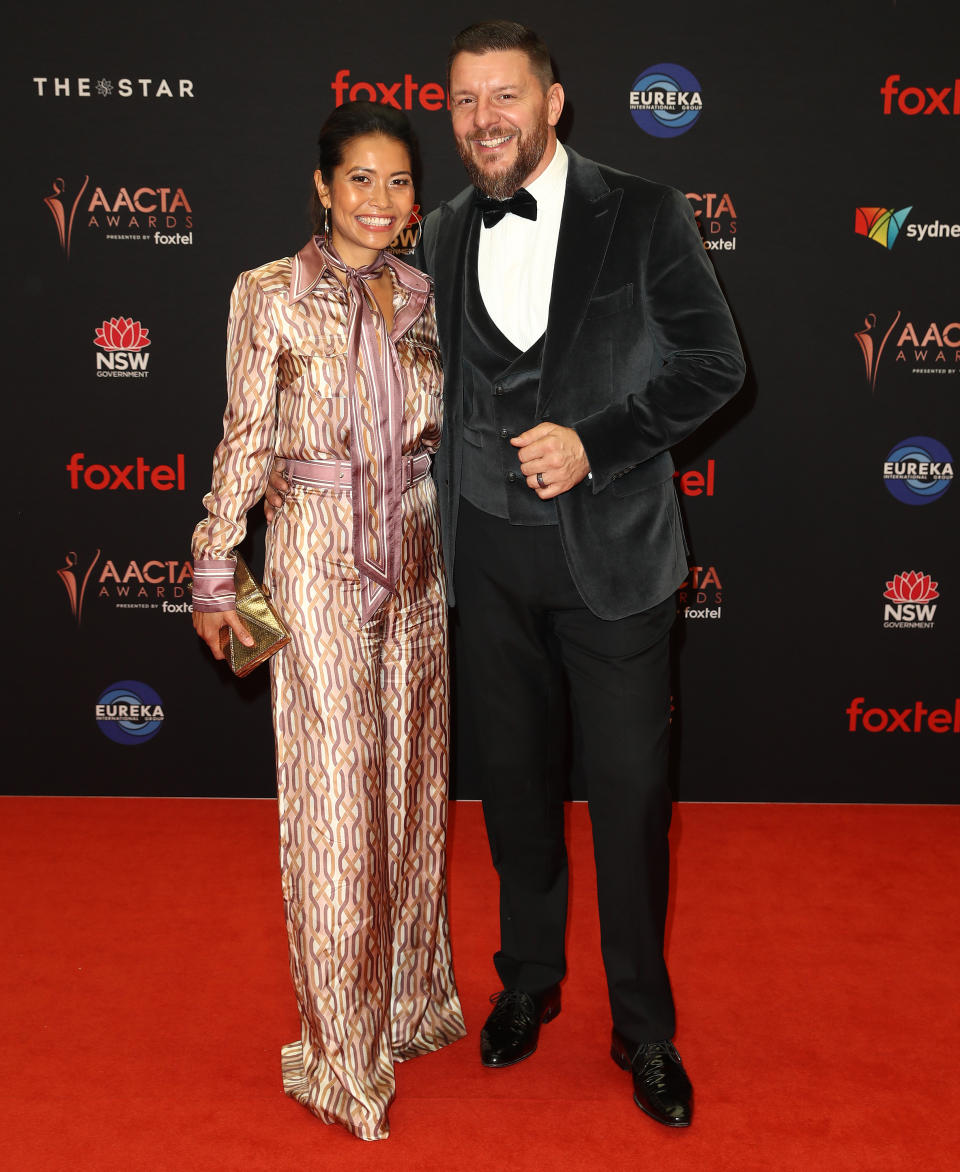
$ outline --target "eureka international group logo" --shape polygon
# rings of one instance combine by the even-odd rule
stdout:
[[[123,680],[112,684],[103,691],[95,706],[95,718],[100,731],[107,737],[116,743],[127,746],[140,745],[153,738],[161,729],[164,719],[164,712],[161,698],[150,686],[139,681]]]
[[[665,63],[649,67],[636,78],[629,95],[629,110],[636,124],[645,132],[655,137],[670,138],[684,134],[695,124],[703,110],[703,98],[700,84],[693,74],[680,65]]]
[[[954,475],[952,457],[946,447],[933,438],[925,436],[914,436],[900,442],[892,448],[883,464],[883,478],[888,491],[898,500],[905,504],[917,506],[926,505],[940,499],[945,494],[951,483]]]
[[[96,328],[93,343],[100,351],[96,356],[97,378],[148,378],[147,367],[150,355],[145,350],[151,343],[148,330],[132,318],[113,317]]]

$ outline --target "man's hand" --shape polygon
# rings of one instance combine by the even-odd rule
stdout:
[[[545,422],[509,440],[518,450],[521,469],[527,484],[542,500],[548,500],[570,490],[588,475],[590,466],[584,449],[576,430],[551,423]]]
[[[220,647],[220,629],[226,626],[232,628],[242,643],[247,646],[253,646],[254,640],[234,609],[217,612],[199,612],[195,610],[193,614],[193,623],[198,636],[205,641],[211,650],[215,659],[220,660],[226,659]]]
[[[264,495],[264,512],[268,525],[272,522],[276,513],[283,505],[290,486],[285,476],[285,463],[281,461],[275,461],[269,477],[268,486]]]

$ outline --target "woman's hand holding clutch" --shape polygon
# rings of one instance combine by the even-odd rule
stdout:
[[[197,633],[209,646],[215,659],[224,660],[225,656],[221,646],[220,632],[223,627],[230,627],[245,646],[253,646],[254,640],[234,609],[216,612],[193,612],[193,623]]]

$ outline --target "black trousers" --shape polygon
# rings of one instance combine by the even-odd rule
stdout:
[[[504,986],[538,992],[561,980],[566,970],[564,944],[567,904],[567,865],[563,819],[564,778],[556,766],[566,734],[562,719],[568,716],[587,789],[596,863],[602,950],[614,1027],[637,1043],[673,1037],[674,1007],[663,951],[669,870],[668,832],[672,807],[667,775],[669,712],[669,633],[675,617],[674,597],[643,613],[615,621],[601,620],[586,608],[570,576],[557,526],[514,526],[461,500],[455,558],[460,753],[482,779],[483,808],[493,861],[500,880],[501,947],[493,959]]]

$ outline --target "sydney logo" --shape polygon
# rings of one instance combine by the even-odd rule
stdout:
[[[889,250],[893,248],[902,226],[912,209],[912,204],[897,211],[878,207],[858,207],[855,211],[855,232],[881,245]]]

